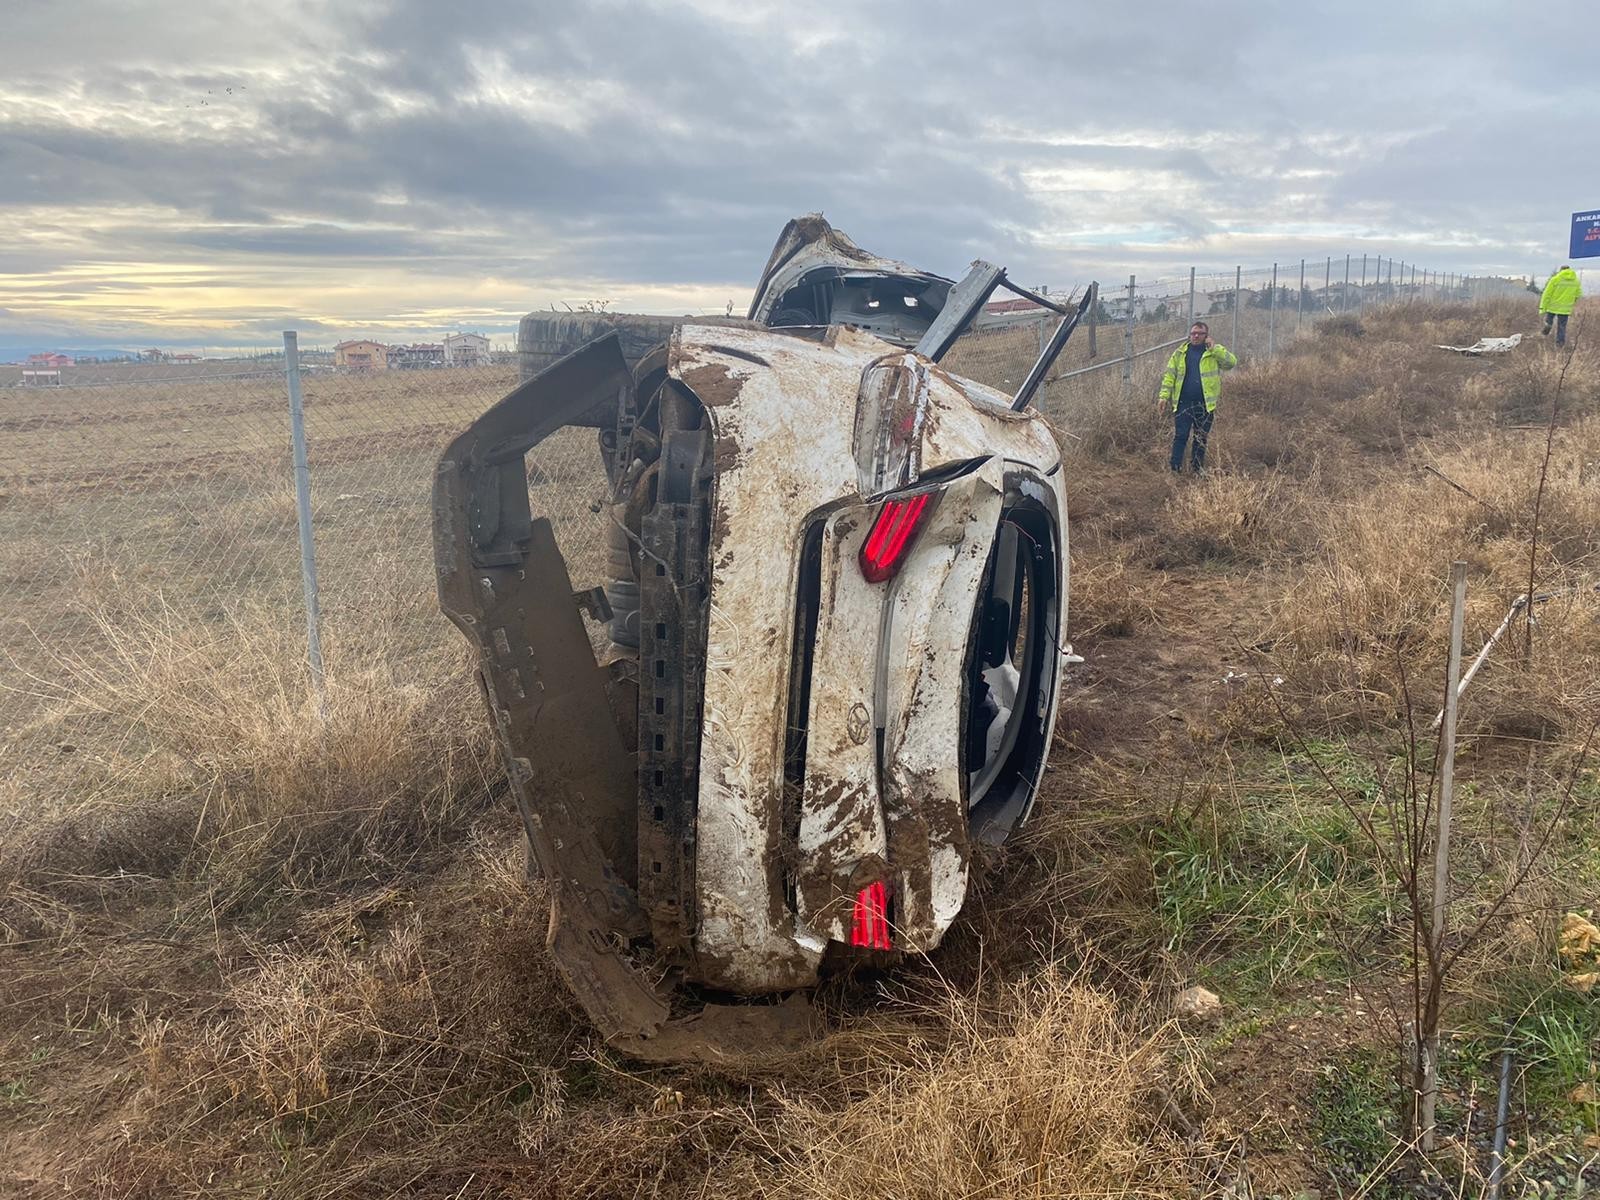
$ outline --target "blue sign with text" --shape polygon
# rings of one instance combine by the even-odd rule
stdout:
[[[1591,210],[1573,214],[1570,247],[1570,258],[1600,257],[1600,210]]]

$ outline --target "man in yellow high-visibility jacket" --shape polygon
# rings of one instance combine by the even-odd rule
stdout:
[[[1158,408],[1173,413],[1175,422],[1170,464],[1172,472],[1181,472],[1185,445],[1192,437],[1191,470],[1198,473],[1203,469],[1206,445],[1220,393],[1220,373],[1237,365],[1237,357],[1211,338],[1206,323],[1198,321],[1191,326],[1186,345],[1177,347],[1166,364],[1158,399]]]
[[[1549,335],[1553,322],[1556,329],[1555,345],[1564,346],[1567,323],[1581,294],[1581,285],[1577,275],[1568,265],[1564,265],[1550,277],[1542,293],[1540,304],[1540,312],[1544,319],[1542,334]]]

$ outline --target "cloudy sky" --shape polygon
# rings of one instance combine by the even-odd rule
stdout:
[[[758,0],[501,0],[236,3],[220,0],[7,0],[0,94],[0,358],[20,348],[128,344],[247,346],[297,327],[310,345],[361,332],[400,338],[471,326],[505,337],[520,312],[599,299],[622,311],[681,312],[742,308],[773,240],[788,216],[818,209],[868,248],[950,275],[978,256],[1010,266],[1020,280],[1063,288],[1082,281],[1368,252],[1444,270],[1545,274],[1565,253],[1569,213],[1600,204],[1600,71],[1578,7],[1455,3],[949,3],[764,4]]]

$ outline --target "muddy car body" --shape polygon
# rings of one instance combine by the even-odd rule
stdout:
[[[1060,684],[1067,588],[1066,499],[1057,442],[1026,402],[1077,319],[1069,313],[1020,394],[1012,397],[948,373],[937,362],[1004,275],[980,263],[959,285],[862,252],[815,217],[784,230],[744,325],[678,325],[667,343],[630,365],[612,331],[521,385],[446,449],[435,480],[436,560],[443,608],[470,639],[536,863],[552,887],[551,950],[578,998],[614,1045],[647,1058],[725,1053],[790,1035],[801,1010],[769,1001],[810,987],[829,969],[936,947],[964,904],[976,848],[1001,842],[1027,814],[1047,753]],[[523,455],[556,428],[596,425],[611,491],[612,577],[604,589],[574,590],[548,521],[531,512]],[[606,621],[611,643],[594,652],[580,610]]]

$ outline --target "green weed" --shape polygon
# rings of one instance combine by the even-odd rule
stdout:
[[[1240,812],[1179,814],[1153,835],[1151,848],[1158,909],[1167,930],[1167,949],[1186,951],[1201,959],[1225,960],[1236,985],[1271,989],[1284,979],[1339,977],[1351,970],[1352,946],[1384,923],[1388,902],[1363,835],[1343,807],[1308,803],[1279,793],[1264,799],[1245,797]]]
[[[1329,1067],[1313,1093],[1314,1128],[1321,1148],[1319,1159],[1338,1184],[1348,1192],[1375,1200],[1401,1195],[1384,1177],[1394,1160],[1400,1141],[1397,1133],[1398,1085],[1391,1071],[1386,1070],[1374,1052],[1363,1049],[1346,1058],[1340,1065]]]
[[[1488,1065],[1504,1045],[1513,1049],[1529,1116],[1539,1124],[1571,1133],[1592,1134],[1600,1130],[1600,1000],[1567,986],[1556,971],[1520,971],[1501,980],[1491,1008],[1469,1015],[1470,1031],[1463,1043],[1463,1056]]]

